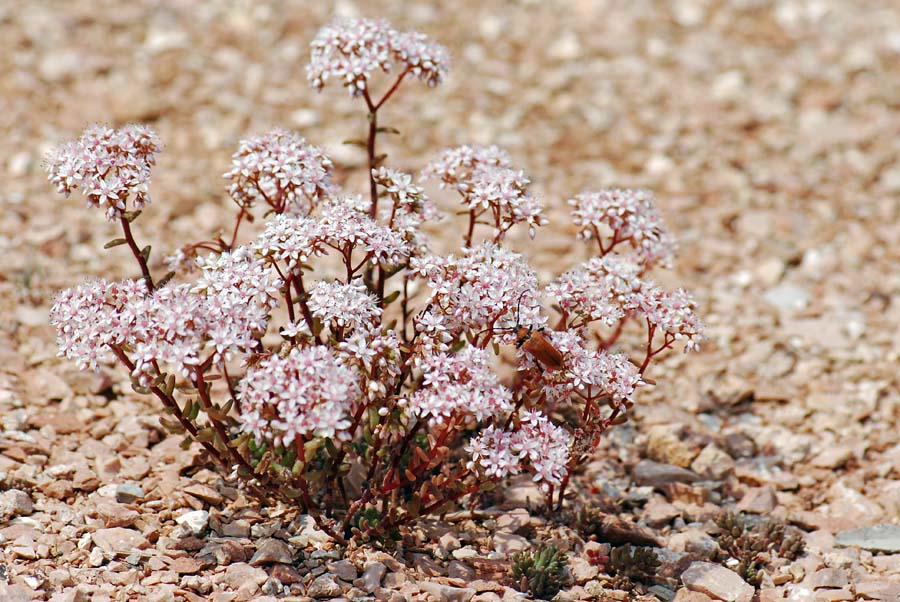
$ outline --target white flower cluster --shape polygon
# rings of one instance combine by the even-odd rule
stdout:
[[[358,96],[368,89],[371,76],[376,71],[389,72],[398,64],[403,72],[409,72],[432,87],[441,83],[449,66],[449,54],[444,47],[431,41],[424,35],[413,31],[401,32],[394,29],[384,20],[350,19],[336,22],[321,29],[311,44],[311,56],[307,71],[307,78],[314,89],[321,90],[329,79],[337,80],[350,91],[351,96]]]
[[[594,350],[581,334],[573,330],[550,333],[552,343],[566,358],[566,370],[543,371],[541,377],[546,386],[545,391],[549,400],[558,403],[569,399],[573,391],[580,391],[585,397],[594,398],[606,396],[615,402],[632,401],[636,389],[642,382],[638,368],[623,354],[610,353],[604,350]]]
[[[601,257],[595,257],[574,269],[562,275],[546,289],[566,314],[579,317],[582,326],[594,321],[599,321],[611,326],[628,316],[634,316],[647,320],[658,332],[667,334],[675,340],[685,340],[685,350],[696,350],[704,338],[704,327],[696,312],[696,303],[688,292],[680,289],[669,293],[652,282],[640,277],[641,266],[611,254]]]
[[[508,343],[514,340],[515,335],[509,331],[518,323],[538,327],[543,325],[544,319],[540,314],[536,274],[522,256],[492,243],[485,243],[472,249],[466,249],[462,257],[427,256],[422,258],[412,258],[411,267],[418,276],[426,278],[431,289],[430,313],[440,316],[440,329],[455,336],[467,330],[478,331],[484,329],[496,332],[498,340]],[[437,327],[426,320],[421,327]]]
[[[382,312],[373,296],[367,292],[366,286],[359,279],[348,284],[337,281],[330,282],[320,281],[309,290],[309,306],[313,315],[333,331],[340,329],[348,331],[372,329],[380,318]]]
[[[512,168],[509,156],[498,147],[463,146],[445,150],[439,158],[427,166],[422,172],[422,179],[436,179],[444,186],[453,187],[461,196],[461,202],[471,213],[473,220],[487,213],[494,224],[494,240],[498,241],[516,224],[523,223],[528,226],[530,235],[534,237],[537,227],[545,225],[549,222],[543,215],[541,204],[526,190],[530,182],[523,171]]]
[[[197,285],[183,284],[162,287],[150,294],[142,281],[109,282],[104,280],[91,281],[63,292],[57,299],[51,311],[51,324],[56,326],[61,354],[78,362],[82,368],[97,369],[100,363],[109,359],[110,347],[129,348],[135,368],[133,375],[146,384],[158,375],[157,366],[166,367],[186,376],[207,360],[226,361],[253,353],[258,345],[258,339],[265,331],[281,285],[262,262],[255,260],[246,248],[238,248],[234,252],[212,257],[202,262],[203,274]]]
[[[287,446],[308,436],[338,438],[349,436],[344,430],[351,425],[348,416],[352,407],[360,398],[359,375],[344,363],[336,353],[323,345],[303,348],[294,347],[285,356],[270,355],[251,367],[238,386],[238,397],[242,408],[240,420],[245,430],[252,433],[260,440],[269,440]]]
[[[580,229],[579,236],[584,239],[596,238],[603,248],[604,229],[609,229],[612,237],[604,251],[607,252],[620,243],[627,242],[634,250],[637,260],[645,266],[657,265],[670,268],[675,248],[674,240],[666,228],[661,215],[653,202],[652,193],[642,190],[620,189],[607,189],[596,192],[587,192],[579,194],[569,201],[573,208],[573,221]]]
[[[324,255],[330,249],[345,254],[357,249],[365,253],[371,263],[381,263],[395,265],[403,262],[410,254],[410,247],[401,234],[390,228],[380,224],[358,209],[359,196],[331,198],[323,204],[321,216],[276,215],[267,225],[265,230],[253,244],[253,248],[261,257],[283,265],[288,272],[298,273],[300,266],[313,257]]]
[[[160,141],[154,132],[146,126],[132,124],[117,130],[98,125],[88,128],[79,139],[59,146],[48,157],[46,163],[50,181],[66,196],[80,188],[89,206],[104,209],[106,218],[111,221],[118,220],[128,209],[128,202],[130,198],[132,209],[139,209],[151,201],[148,189],[150,181],[150,169],[155,163],[155,155],[161,148]]]
[[[479,421],[511,411],[513,407],[511,391],[502,385],[490,364],[488,351],[471,346],[467,346],[455,354],[441,353],[419,359],[417,363],[423,378],[422,386],[403,403],[411,413],[434,424],[446,422],[452,418],[471,417]]]
[[[420,228],[425,221],[440,221],[443,217],[435,205],[424,193],[423,189],[414,184],[410,175],[385,167],[381,167],[373,170],[373,177],[377,185],[381,187],[391,200],[391,205],[382,207],[382,219],[393,229],[402,233],[415,250],[424,250],[427,246],[427,241],[420,233]]]
[[[290,131],[277,129],[268,133],[241,141],[238,150],[232,157],[232,168],[222,176],[229,181],[228,192],[239,205],[248,208],[259,202],[263,202],[279,213],[295,213],[303,215],[310,213],[322,197],[335,191],[331,181],[334,165],[321,148],[308,144],[305,139]]]
[[[543,414],[537,411],[525,411],[520,418],[518,429],[510,431],[500,429],[492,425],[486,428],[469,442],[465,450],[472,456],[467,466],[471,470],[479,470],[491,477],[498,479],[517,474],[527,465],[534,474],[534,481],[539,483],[546,492],[553,486],[559,485],[568,473],[569,449],[573,438],[567,430],[554,424]]]

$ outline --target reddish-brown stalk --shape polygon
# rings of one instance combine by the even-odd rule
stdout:
[[[307,510],[320,529],[331,537],[341,545],[347,545],[347,540],[334,530],[328,520],[322,516],[313,500],[309,491],[309,486],[305,478],[301,477],[295,481],[300,488],[301,498]],[[302,439],[298,439],[296,443],[297,455],[299,461],[305,466],[306,462],[304,443]]]
[[[209,394],[209,385],[205,379],[202,370],[198,369],[194,375],[194,383],[204,408],[207,412],[207,417],[210,423],[217,434],[222,444],[226,449],[234,464],[238,465],[249,473],[253,473],[253,468],[250,464],[240,453],[237,449],[230,444],[230,437],[220,420],[218,420],[209,414],[208,410],[214,406]]]
[[[149,291],[153,292],[156,288],[146,259],[136,243],[130,227],[130,222],[128,218],[123,215],[120,220],[126,242],[139,265],[144,279]]]
[[[396,91],[405,77],[412,69],[407,67],[398,77],[393,84],[377,102],[373,102],[367,88],[363,89],[363,95],[368,111],[367,117],[369,125],[366,147],[367,149],[369,186],[370,190],[370,201],[369,216],[377,221],[378,195],[377,185],[373,171],[379,162],[376,152],[376,140],[379,129],[377,119],[378,111],[384,104]],[[376,292],[379,306],[383,306],[385,280],[386,276],[383,268],[379,265]],[[367,276],[371,276],[371,270],[367,270]]]
[[[302,271],[291,276],[291,280],[297,293],[297,301],[300,306],[302,314],[309,330],[317,342],[320,342],[319,337],[315,335],[314,323],[314,319],[308,305],[308,294],[305,288]]]

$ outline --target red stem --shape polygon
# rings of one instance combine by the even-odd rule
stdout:
[[[236,220],[232,235],[231,240],[228,246],[228,250],[233,248],[236,242],[238,231],[243,218],[246,213],[246,208],[242,205]]]
[[[213,427],[221,440],[224,447],[226,448],[234,463],[239,465],[246,471],[252,474],[254,472],[251,464],[239,453],[237,449],[231,446],[229,437],[220,421],[215,419],[208,415],[209,422]],[[195,374],[195,385],[201,400],[206,408],[213,406],[212,401],[209,395],[208,384],[204,379],[202,371],[198,370]]]
[[[148,266],[147,262],[136,243],[130,227],[130,222],[126,217],[122,216],[120,220],[125,239],[140,267],[143,278],[147,285],[149,291],[153,292],[155,288],[154,282]]]

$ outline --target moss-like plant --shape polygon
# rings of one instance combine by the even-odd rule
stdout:
[[[751,527],[743,515],[728,511],[719,516],[716,522],[722,532],[719,536],[720,556],[723,561],[733,557],[739,564],[732,568],[751,585],[760,585],[764,569],[776,556],[791,560],[795,559],[803,552],[804,546],[801,538],[795,533],[788,533],[784,524],[773,520],[765,521]]]
[[[559,592],[563,583],[565,569],[567,561],[567,556],[559,550],[557,546],[552,545],[542,546],[533,551],[523,551],[514,555],[512,565],[512,576],[520,590],[529,592],[533,596],[540,599],[549,599]]]
[[[614,573],[612,585],[618,589],[630,591],[639,583],[651,581],[660,566],[660,561],[654,550],[648,547],[637,547],[629,544],[612,549],[610,553],[610,567]]]

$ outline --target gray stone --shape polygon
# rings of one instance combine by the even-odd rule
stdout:
[[[841,588],[851,583],[850,577],[846,570],[839,568],[825,568],[815,572],[810,578],[809,582],[813,589],[832,588]]]
[[[637,484],[656,487],[669,483],[677,482],[682,483],[692,483],[697,481],[701,478],[695,472],[669,464],[665,464],[646,459],[641,461],[633,468],[632,475]]]
[[[581,557],[577,556],[569,559],[568,565],[570,572],[576,584],[582,585],[595,578],[599,573],[599,568]]]
[[[221,525],[221,532],[222,536],[227,537],[247,538],[250,537],[251,527],[249,521],[242,519],[238,519],[228,523]]]
[[[463,588],[455,587],[435,582],[419,581],[418,583],[419,587],[422,591],[431,595],[441,602],[468,602],[476,595],[476,590],[469,588]]]
[[[735,462],[730,455],[713,444],[708,444],[694,460],[690,468],[702,476],[717,480],[721,480],[734,470]]]
[[[454,559],[462,561],[463,560],[468,560],[479,557],[481,555],[479,551],[473,547],[469,545],[467,545],[453,551],[451,555]]]
[[[306,595],[315,598],[332,598],[342,595],[342,588],[335,580],[333,576],[328,574],[323,574],[318,577],[308,586]]]
[[[258,566],[272,564],[291,564],[293,561],[293,552],[288,544],[278,539],[270,538],[264,540],[258,544],[256,551],[249,562],[253,566]]]
[[[465,583],[471,582],[476,576],[476,570],[469,565],[459,560],[451,560],[447,566],[447,576],[452,579],[456,579],[461,580]]]
[[[855,583],[854,586],[857,595],[863,599],[874,600],[879,600],[882,602],[895,602],[900,599],[900,584],[883,580],[878,580],[859,583]]]
[[[461,544],[456,534],[448,531],[439,537],[438,541],[437,556],[443,559],[447,559],[452,551],[460,548]]]
[[[357,576],[357,570],[353,563],[345,559],[330,563],[327,565],[329,573],[333,574],[343,581],[352,582]]]
[[[648,458],[661,463],[669,464],[688,469],[698,454],[698,448],[681,438],[682,430],[668,425],[658,425],[651,428],[648,434],[646,449]]]
[[[525,537],[505,532],[499,532],[494,535],[493,542],[493,549],[498,552],[505,554],[510,554],[521,551],[530,547],[530,543]]]
[[[0,519],[18,516],[26,516],[32,514],[33,510],[33,503],[28,493],[17,489],[11,489],[0,494]]]
[[[749,488],[737,505],[737,509],[744,512],[759,514],[769,514],[774,510],[777,504],[777,499],[774,488],[771,486]]]
[[[246,563],[241,562],[229,565],[225,572],[215,578],[216,580],[223,583],[228,587],[235,590],[250,584],[255,585],[258,589],[269,577],[263,569],[253,567]]]
[[[712,537],[699,529],[693,528],[689,528],[683,532],[674,534],[669,538],[668,545],[669,549],[679,552],[690,554],[695,557],[711,560],[714,558],[718,550],[718,545]]]
[[[129,482],[117,485],[115,492],[116,501],[122,503],[133,503],[144,498],[145,494],[142,488],[139,484]]]
[[[296,536],[290,538],[288,542],[300,548],[305,548],[312,545],[317,548],[326,542],[331,540],[329,535],[317,528],[315,521],[312,516],[307,515],[303,515],[298,518],[300,528]]]
[[[13,585],[2,583],[0,583],[0,599],[4,602],[31,602],[34,598],[35,592],[22,585]]]
[[[363,572],[361,587],[369,593],[373,593],[380,586],[386,572],[386,566],[380,562],[370,562],[365,565],[364,574]]]
[[[191,531],[195,535],[200,535],[207,527],[209,520],[209,511],[198,510],[188,512],[174,519],[176,523],[185,527]]]
[[[92,534],[92,539],[95,545],[103,551],[108,557],[112,557],[116,555],[126,556],[131,553],[136,549],[143,549],[149,547],[149,543],[139,531],[120,527],[101,529]]]
[[[505,531],[515,533],[531,524],[531,517],[528,511],[523,508],[516,508],[498,517],[496,521],[496,529],[499,531]]]
[[[900,553],[900,525],[881,524],[875,526],[845,531],[837,534],[835,542],[838,547],[859,547],[872,552]]]
[[[649,526],[653,528],[659,528],[669,523],[681,514],[679,510],[660,496],[657,495],[646,504],[642,516],[643,521]]]
[[[712,602],[712,599],[707,595],[700,592],[692,591],[686,588],[682,588],[676,592],[673,602]]]
[[[835,469],[842,467],[845,464],[853,457],[853,452],[849,447],[837,446],[830,446],[814,457],[810,462],[815,466],[820,468]]]
[[[706,594],[715,599],[727,602],[751,602],[754,594],[754,588],[748,584],[738,575],[732,571],[717,564],[706,562],[693,562],[681,576],[682,582],[688,589]]]

